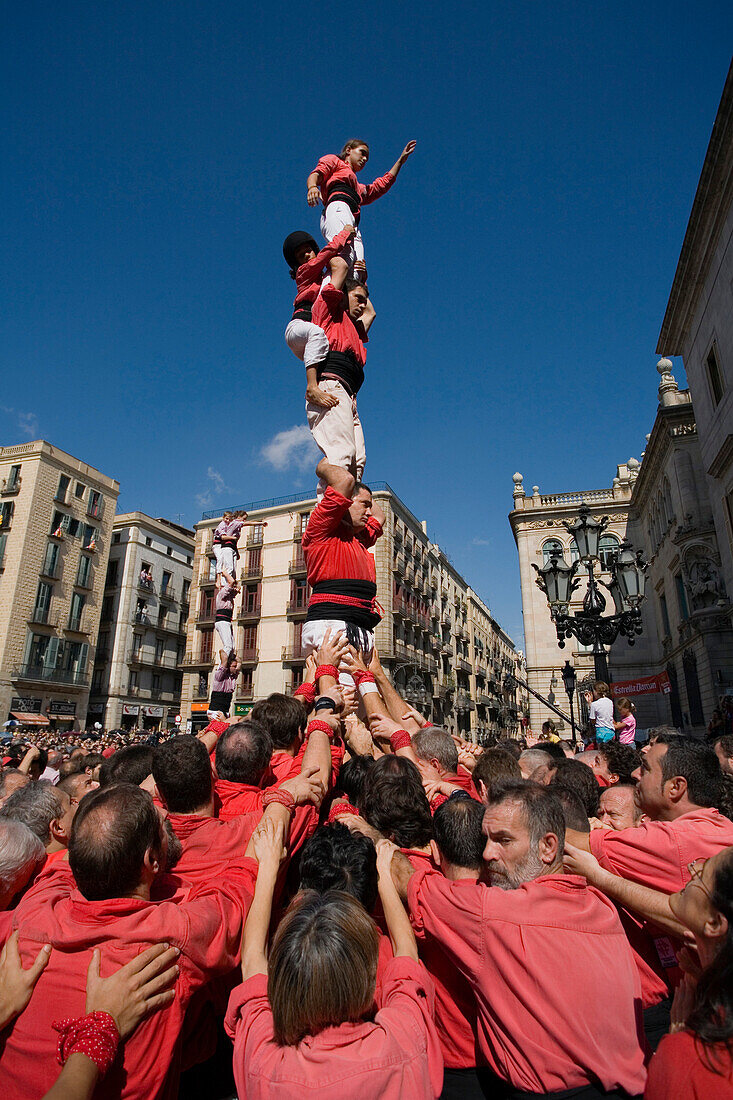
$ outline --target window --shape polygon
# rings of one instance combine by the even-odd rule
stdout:
[[[50,669],[57,667],[59,652],[59,639],[48,635],[42,635],[30,634],[28,648],[28,665],[35,670],[43,667]]]
[[[663,629],[663,633],[665,637],[671,637],[671,630],[666,596],[663,591],[659,596],[660,611]]]
[[[102,689],[102,683],[103,669],[95,669],[93,673],[91,689],[92,693],[100,693]]]
[[[152,545],[152,538],[148,537],[145,538],[145,543],[146,547],[151,547]]]
[[[213,630],[206,630],[201,632],[200,658],[203,662],[211,659],[213,651]]]
[[[97,518],[101,517],[103,508],[103,500],[101,494],[97,491],[89,489],[87,512],[90,516]]]
[[[109,653],[109,643],[110,637],[109,633],[105,632],[99,634],[97,648],[97,656],[99,659],[108,657]]]
[[[679,610],[681,619],[685,621],[689,619],[689,611],[684,581],[681,573],[675,574],[675,583]]]
[[[173,549],[169,546],[166,548],[166,552],[167,556],[172,557],[173,553]]]
[[[78,566],[76,581],[77,586],[86,588],[90,587],[91,565],[91,559],[85,555],[81,555]]]
[[[257,630],[257,626],[248,626],[243,629],[242,636],[242,656],[251,658],[256,650]],[[299,631],[302,630],[302,624],[295,624]]]
[[[0,533],[0,569],[4,568],[3,567],[4,558],[7,540],[7,533]]]
[[[53,579],[57,577],[57,569],[59,561],[60,553],[58,544],[50,541],[47,545],[42,574]]]
[[[70,484],[70,478],[65,475],[60,475],[55,497],[56,500],[62,503],[66,503],[68,489]]]
[[[103,599],[101,608],[100,621],[105,622],[110,622],[112,618],[113,608],[113,596],[105,596]]]
[[[182,585],[182,591],[181,598],[183,603],[187,604],[189,600],[190,587],[191,581],[185,580]]]
[[[88,644],[79,642],[68,642],[64,645],[59,664],[66,670],[74,673],[75,675],[80,676],[85,672],[88,652]]]
[[[11,491],[16,489],[20,486],[21,480],[20,474],[22,466],[18,465],[11,466],[9,474],[5,482],[5,486],[6,490]]]
[[[79,537],[82,530],[82,525],[78,520],[65,513],[57,511],[54,514],[51,527],[51,534],[57,537],[67,534],[75,538]]]
[[[291,597],[291,610],[303,610],[307,608],[308,600],[308,587],[306,579],[294,579],[292,582]]]
[[[724,385],[723,378],[717,351],[717,345],[714,340],[706,359],[706,362],[709,384],[714,407],[720,403],[725,389]]]
[[[172,574],[169,572],[163,571],[162,577],[161,592],[164,596],[171,586]]]
[[[199,619],[204,620],[212,618],[214,614],[214,596],[209,593],[203,592],[201,596],[200,610]]]
[[[121,539],[120,533],[119,532],[115,532],[112,536],[112,544],[116,545],[120,543]]]
[[[253,679],[254,671],[252,668],[242,669],[239,681],[239,694],[243,697],[252,697],[253,693]]]
[[[163,661],[163,657],[165,646],[165,642],[161,639],[157,639],[155,645],[155,662],[160,665]]]
[[[619,548],[619,541],[614,535],[602,535],[599,541],[599,556],[602,570],[608,572],[610,569],[613,555],[617,553]]]
[[[14,501],[7,501],[0,504],[0,527],[7,529],[11,524],[14,511]]]
[[[139,658],[143,648],[143,634],[136,634],[133,635],[133,646],[132,653],[134,658]]]
[[[129,692],[132,694],[136,694],[138,690],[139,684],[139,675],[137,671],[131,671],[129,677]]]
[[[75,488],[75,497],[78,499],[82,499],[84,496],[86,490],[86,486],[81,482],[77,482]],[[67,481],[68,484],[68,478]]]
[[[168,608],[164,606],[159,607],[158,622],[158,627],[162,629],[166,627],[167,622]]]
[[[109,560],[105,583],[105,587],[116,587],[118,583],[119,563],[119,559]]]
[[[82,613],[86,601],[86,597],[78,592],[72,594],[68,629],[77,631],[81,629],[82,621]]]
[[[560,558],[563,554],[563,544],[557,539],[547,539],[542,547],[543,559],[543,565],[548,564],[553,556]]]
[[[84,549],[96,549],[96,539],[99,531],[92,525],[83,525],[82,545]]]
[[[154,695],[158,695],[160,692],[161,678],[159,674],[153,673],[152,676],[151,686],[151,690]]]
[[[47,623],[49,619],[50,604],[53,591],[53,586],[45,582],[41,581],[38,587],[33,616],[34,621],[42,623]]]
[[[187,565],[190,566],[192,563],[192,559],[190,555],[186,555],[185,560]]]
[[[259,585],[247,585],[244,591],[243,602],[243,611],[246,613],[254,613],[259,611],[260,606],[259,589]]]

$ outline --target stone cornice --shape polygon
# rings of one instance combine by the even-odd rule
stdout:
[[[733,63],[729,70],[702,169],[657,345],[657,352],[665,356],[682,355],[699,297],[705,282],[724,222],[733,201]]]

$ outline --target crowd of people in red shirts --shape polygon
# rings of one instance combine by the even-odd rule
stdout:
[[[644,753],[615,741],[576,753],[570,743],[505,741],[478,749],[433,726],[402,700],[373,652],[368,664],[342,633],[327,633],[295,696],[276,694],[257,702],[247,720],[214,721],[200,735],[174,735],[155,745],[130,744],[105,757],[78,748],[49,764],[36,747],[0,775],[0,1090],[13,1099],[113,1097],[367,1098],[580,1097],[713,1098],[733,1095],[733,822],[726,814],[733,749],[724,736],[712,746],[664,729],[654,732]],[[345,668],[356,691],[338,685]]]

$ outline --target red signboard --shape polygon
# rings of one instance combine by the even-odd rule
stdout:
[[[610,684],[612,697],[616,698],[624,696],[637,696],[657,693],[670,694],[671,686],[667,672],[661,672],[654,676],[639,678],[635,680],[614,683]]]

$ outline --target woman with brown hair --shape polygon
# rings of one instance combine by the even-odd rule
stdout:
[[[434,986],[417,955],[415,937],[389,872],[395,846],[384,840],[378,843],[379,893],[395,953],[383,975],[382,1008],[375,1012],[374,998],[379,936],[374,922],[355,899],[340,891],[302,893],[294,900],[274,935],[268,962],[266,945],[275,885],[283,853],[283,828],[265,820],[252,839],[259,864],[255,894],[244,929],[242,952],[243,984],[232,992],[225,1025],[234,1042],[234,1074],[240,1100],[290,1100],[301,1091],[324,1100],[397,1100],[401,1097],[437,1098],[442,1090],[443,1065],[433,1020]]]

